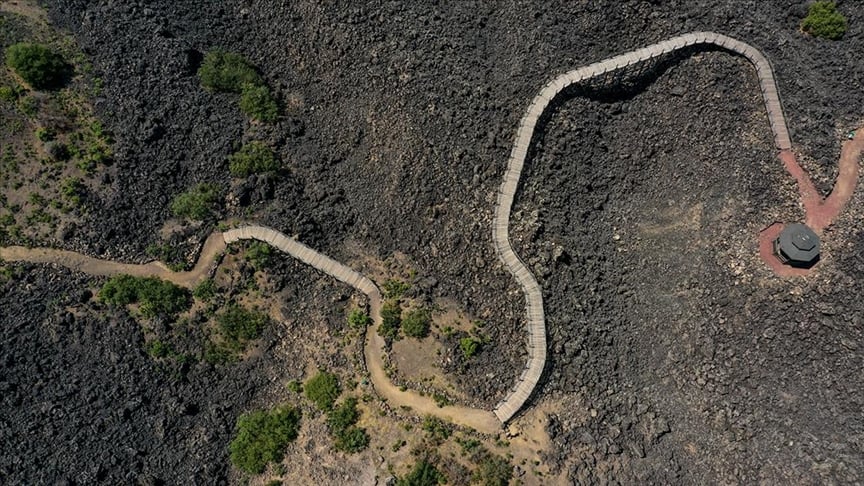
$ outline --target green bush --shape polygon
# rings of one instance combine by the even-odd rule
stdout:
[[[372,323],[371,317],[364,311],[360,309],[354,309],[349,313],[347,321],[349,326],[353,329],[365,329],[368,325]]]
[[[500,456],[486,452],[472,476],[472,484],[479,484],[485,486],[507,486],[511,481],[513,468],[510,463],[504,458]]]
[[[393,340],[398,337],[401,321],[401,307],[399,302],[395,300],[387,300],[382,306],[381,313],[382,321],[378,329],[378,334],[385,338]]]
[[[425,309],[415,309],[408,312],[406,316],[402,319],[401,326],[403,333],[407,336],[417,338],[424,338],[429,335],[431,321],[431,317],[429,311]]]
[[[177,217],[186,218],[199,221],[207,219],[220,206],[221,192],[219,188],[215,185],[206,183],[202,183],[194,186],[185,192],[177,195],[173,200],[171,204],[171,211]]]
[[[252,241],[249,245],[245,253],[244,258],[247,261],[251,263],[254,268],[259,270],[268,266],[271,260],[273,253],[273,249],[269,244],[258,241]]]
[[[17,43],[8,47],[5,52],[6,64],[35,89],[50,89],[59,87],[63,84],[69,73],[69,66],[64,62],[63,58],[48,47],[40,44],[26,43]]]
[[[383,288],[385,297],[389,299],[397,299],[401,298],[404,293],[412,287],[407,283],[397,279],[389,279],[383,283]]]
[[[295,440],[298,434],[301,414],[298,409],[287,406],[283,406],[268,412],[259,411],[241,415],[237,420],[235,436],[229,446],[231,462],[237,468],[252,474],[261,474],[268,463],[280,461],[284,455],[286,447]]]
[[[15,88],[8,86],[0,86],[0,100],[7,102],[14,102],[18,97],[19,93]]]
[[[446,478],[431,464],[425,460],[421,460],[415,464],[410,473],[406,477],[398,479],[397,486],[436,486],[445,482]]]
[[[251,141],[243,146],[239,151],[229,156],[229,170],[234,177],[248,177],[249,175],[275,171],[279,170],[280,166],[272,150],[262,142],[256,141]]]
[[[86,187],[80,179],[76,177],[70,177],[62,180],[60,186],[60,192],[64,198],[68,200],[73,206],[77,207],[81,205],[83,199],[86,194]]]
[[[146,344],[145,348],[147,352],[151,357],[156,358],[161,358],[166,357],[172,352],[171,347],[167,344],[159,340],[153,340]]]
[[[117,275],[108,280],[101,289],[99,295],[100,300],[111,305],[119,306],[140,303],[140,309],[142,314],[148,317],[159,315],[174,317],[181,312],[188,310],[191,304],[188,291],[171,283],[155,277],[136,277],[128,275]]]
[[[198,72],[203,87],[213,91],[239,93],[243,90],[244,85],[249,84],[256,86],[264,84],[262,79],[253,66],[239,54],[223,51],[217,49],[207,53]]]
[[[837,11],[835,2],[831,1],[817,1],[810,5],[808,14],[803,20],[801,26],[802,30],[816,37],[834,40],[838,40],[842,38],[846,31],[847,27],[847,21],[845,17]]]
[[[430,415],[424,417],[421,427],[427,434],[428,437],[438,442],[441,442],[449,438],[452,433],[452,427],[440,419]]]
[[[370,439],[365,429],[351,426],[336,436],[334,446],[337,450],[350,453],[357,453],[367,448],[369,443]]]
[[[475,355],[479,350],[481,342],[477,338],[471,337],[465,337],[460,340],[460,347],[462,351],[465,358],[470,358]]]
[[[336,375],[323,371],[319,371],[318,374],[306,382],[304,389],[306,397],[315,404],[318,409],[323,411],[327,411],[331,410],[335,401],[341,393]]]
[[[236,304],[231,304],[215,318],[222,335],[234,350],[241,350],[245,348],[245,344],[249,341],[260,338],[264,329],[269,322],[269,319],[266,314],[260,312],[248,310]]]
[[[198,299],[206,302],[213,298],[216,294],[217,289],[216,288],[215,281],[211,278],[207,278],[198,285],[193,290],[193,296]]]
[[[278,113],[278,106],[268,87],[263,85],[256,85],[247,83],[243,85],[240,101],[240,106],[241,110],[252,119],[264,122],[272,122],[276,120]]]
[[[331,431],[334,435],[338,435],[342,433],[350,427],[358,422],[360,415],[357,409],[357,398],[351,397],[344,400],[339,406],[335,408],[328,414],[327,423]]]

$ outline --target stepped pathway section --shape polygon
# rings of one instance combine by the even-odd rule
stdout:
[[[509,240],[509,218],[527,155],[539,120],[553,99],[570,86],[618,71],[624,68],[654,59],[695,45],[713,45],[746,57],[755,67],[776,146],[785,156],[791,156],[791,141],[780,101],[772,67],[764,55],[752,46],[732,38],[712,32],[695,32],[676,37],[564,73],[546,84],[531,102],[519,124],[502,185],[499,190],[493,224],[493,243],[500,259],[520,285],[525,295],[529,358],[518,380],[505,399],[495,407],[494,412],[501,422],[507,422],[524,406],[539,382],[545,367],[547,348],[542,293],[539,285],[530,271],[513,250]]]
[[[381,312],[382,296],[377,286],[371,280],[352,269],[275,230],[261,226],[244,226],[239,228],[230,230],[222,234],[225,244],[230,244],[240,240],[257,240],[267,243],[276,248],[328,275],[362,292],[369,298],[370,314],[373,318],[374,324],[366,333],[364,352],[367,370],[377,393],[393,406],[408,407],[416,413],[423,415],[434,415],[488,434],[494,434],[501,430],[501,422],[489,411],[466,407],[456,406],[439,407],[432,399],[414,392],[400,389],[392,383],[386,373],[383,358],[386,354],[385,341],[376,331],[381,323]]]

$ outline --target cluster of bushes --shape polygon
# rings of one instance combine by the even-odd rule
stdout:
[[[842,14],[838,12],[834,1],[817,1],[809,6],[808,14],[803,20],[801,26],[802,30],[816,37],[834,40],[840,40],[844,35],[847,28],[847,20]]]
[[[69,65],[65,62],[61,56],[48,47],[40,44],[22,42],[9,46],[5,51],[6,64],[25,81],[34,88],[39,90],[59,88],[63,85],[71,70]]]
[[[238,418],[235,431],[235,436],[229,446],[231,463],[239,469],[252,474],[260,474],[264,471],[268,463],[281,461],[284,456],[286,447],[297,438],[300,425],[301,413],[298,409],[287,406],[283,406],[270,411],[258,411],[242,415]]]
[[[216,321],[218,333],[221,338],[219,343],[210,343],[205,351],[205,360],[215,364],[235,362],[241,353],[245,351],[250,342],[261,337],[270,320],[267,315],[261,312],[247,309],[241,306],[232,303],[216,316]]]
[[[303,388],[307,398],[320,410],[327,414],[327,423],[331,434],[334,438],[334,447],[338,450],[345,452],[354,453],[365,450],[369,443],[369,437],[365,429],[355,426],[360,417],[357,407],[357,399],[352,397],[347,398],[338,406],[333,408],[340,394],[340,390],[337,377],[331,373],[320,371],[315,376],[308,380]]]
[[[409,311],[403,316],[400,300],[390,299],[383,303],[381,311],[382,321],[378,329],[378,333],[383,337],[390,340],[399,340],[400,330],[405,336],[421,339],[429,335],[431,326],[431,314],[428,310],[423,308],[413,309]]]
[[[188,291],[167,281],[154,277],[136,277],[128,275],[117,275],[108,280],[103,286],[99,294],[99,299],[111,305],[120,306],[134,304],[140,304],[140,311],[145,317],[163,316],[174,317],[178,314],[189,309],[191,302],[190,296]]]
[[[234,177],[247,177],[251,175],[276,171],[280,169],[280,165],[271,149],[263,143],[258,141],[252,141],[242,146],[240,150],[233,154],[229,158],[229,170]]]
[[[407,476],[401,478],[396,482],[397,486],[436,486],[446,482],[446,477],[432,464],[424,458],[416,463]]]
[[[241,110],[253,119],[265,122],[275,121],[278,115],[278,106],[269,89],[254,67],[244,58],[238,54],[216,49],[207,53],[198,72],[203,87],[212,91],[234,93],[241,94],[240,105]]]
[[[213,184],[205,183],[201,183],[196,185],[184,192],[175,196],[171,204],[171,211],[176,217],[187,218],[193,220],[202,221],[210,217],[212,213],[220,208],[222,195],[219,187]]]

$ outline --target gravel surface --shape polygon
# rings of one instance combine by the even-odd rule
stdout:
[[[105,84],[95,110],[116,135],[116,174],[96,211],[63,244],[102,257],[140,260],[167,218],[170,198],[197,181],[229,185],[226,156],[245,138],[265,139],[277,148],[290,173],[276,181],[250,180],[232,189],[248,207],[230,207],[222,216],[244,216],[250,209],[259,223],[272,225],[339,259],[348,253],[341,242],[352,239],[377,258],[404,251],[421,277],[435,279],[427,294],[454,299],[470,314],[486,319],[492,344],[455,378],[476,397],[472,405],[492,407],[513,383],[510,379],[488,380],[487,373],[516,377],[523,362],[522,295],[496,258],[491,243],[491,212],[517,122],[534,93],[555,74],[685,32],[712,29],[760,47],[774,65],[794,142],[822,192],[831,188],[841,136],[864,116],[864,65],[860,62],[864,16],[851,2],[840,2],[851,27],[844,41],[831,43],[805,38],[796,28],[807,7],[803,1],[531,2],[504,5],[465,1],[446,6],[404,1],[351,6],[314,2],[187,1],[107,2],[48,0],[52,20],[73,33]],[[852,482],[864,476],[861,409],[862,309],[860,301],[864,228],[851,218],[825,242],[830,255],[811,279],[782,281],[772,278],[756,259],[756,234],[771,222],[801,220],[794,188],[777,163],[752,70],[743,60],[712,50],[664,64],[630,91],[576,93],[560,102],[538,139],[513,216],[513,244],[535,270],[546,298],[552,360],[537,400],[569,404],[552,418],[550,461],[577,482],[665,483],[744,482]],[[177,394],[181,403],[229,402],[206,441],[190,438],[205,414],[174,414],[156,398],[131,415],[115,441],[78,440],[82,422],[55,421],[53,434],[80,448],[77,457],[47,468],[40,452],[21,454],[3,467],[17,478],[41,478],[39,470],[59,471],[81,483],[100,475],[119,482],[140,460],[208,484],[226,479],[228,430],[280,367],[263,359],[233,373],[195,373]],[[102,362],[142,339],[133,322],[89,316],[52,333],[48,325],[57,313],[49,304],[59,288],[77,288],[78,276],[32,268],[28,283],[11,284],[4,293],[4,383],[16,382],[20,393],[43,372],[46,394],[77,380],[95,399],[69,398],[62,406],[102,413],[94,404],[119,402],[113,397],[158,393],[159,372],[139,350],[134,362],[119,361],[123,380],[101,372]],[[249,127],[232,96],[205,93],[194,74],[203,52],[217,46],[240,52],[256,63],[285,106],[285,117],[273,127]],[[160,422],[173,426],[142,459],[119,448]],[[22,437],[33,427],[36,399],[11,403],[11,432]],[[49,450],[53,442],[36,438],[27,450]],[[35,363],[18,371],[21,352]],[[87,346],[64,345],[80,335]]]

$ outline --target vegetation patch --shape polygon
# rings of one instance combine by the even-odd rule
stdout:
[[[268,87],[263,85],[247,84],[243,86],[239,105],[241,110],[249,117],[254,120],[265,122],[271,122],[275,121],[278,115],[278,106]]]
[[[463,353],[463,356],[467,359],[472,357],[479,352],[481,344],[481,340],[472,336],[471,336],[460,339],[460,347]]]
[[[398,300],[386,300],[382,306],[381,311],[382,322],[378,328],[378,334],[386,339],[393,340],[398,339],[401,321],[401,306]]]
[[[198,73],[203,87],[212,91],[223,92],[241,93],[243,86],[247,84],[259,85],[264,82],[253,66],[241,55],[217,49],[209,52],[205,55]]]
[[[421,339],[429,335],[431,323],[431,316],[429,311],[425,309],[413,309],[402,319],[401,326],[403,332],[406,336]]]
[[[270,411],[258,411],[242,415],[237,420],[235,436],[229,446],[231,463],[239,469],[252,474],[259,474],[263,472],[268,463],[280,461],[284,455],[288,445],[295,440],[298,434],[301,416],[301,412],[295,408],[287,406],[283,406]]]
[[[250,341],[260,338],[265,328],[269,322],[269,318],[263,313],[256,311],[249,310],[236,304],[231,304],[217,316],[216,321],[219,327],[221,334],[231,346],[234,349],[239,351],[244,349],[246,344]]]
[[[206,183],[202,183],[194,186],[188,190],[176,196],[171,203],[171,211],[177,217],[195,220],[202,221],[208,218],[216,211],[220,208],[221,196],[221,192],[217,185]]]
[[[446,478],[434,465],[424,460],[419,460],[414,466],[407,476],[400,478],[397,482],[397,486],[436,486],[445,482]]]
[[[174,317],[181,312],[188,310],[191,304],[190,296],[187,290],[167,281],[154,277],[136,277],[128,275],[117,275],[108,280],[103,286],[99,294],[99,299],[110,305],[119,306],[140,303],[140,311],[145,317],[163,316]]]
[[[348,314],[347,322],[350,328],[358,330],[362,330],[372,323],[372,319],[364,310],[358,309],[354,309]]]
[[[369,437],[366,430],[355,426],[360,417],[360,413],[357,409],[357,399],[353,397],[349,397],[343,401],[340,405],[328,413],[327,423],[331,433],[335,439],[334,448],[344,452],[355,453],[364,450],[368,445],[369,441]]]
[[[280,166],[272,150],[266,145],[259,141],[251,141],[243,146],[240,150],[229,157],[229,168],[233,177],[247,177],[254,174],[278,171]]]
[[[9,46],[5,52],[6,63],[10,68],[35,89],[43,90],[61,87],[70,73],[70,67],[61,56],[45,45],[39,44],[22,42]]]
[[[316,375],[307,381],[304,387],[305,394],[308,399],[314,403],[319,410],[326,411],[331,410],[340,393],[337,375],[323,371],[319,371]]]
[[[247,261],[257,270],[261,270],[267,267],[271,262],[273,254],[273,247],[266,243],[259,241],[254,241],[249,244],[245,253],[244,258]]]
[[[807,33],[816,37],[832,40],[840,40],[844,35],[847,28],[847,19],[837,10],[835,1],[815,1],[809,8],[808,14],[803,20],[801,24],[802,30]]]

